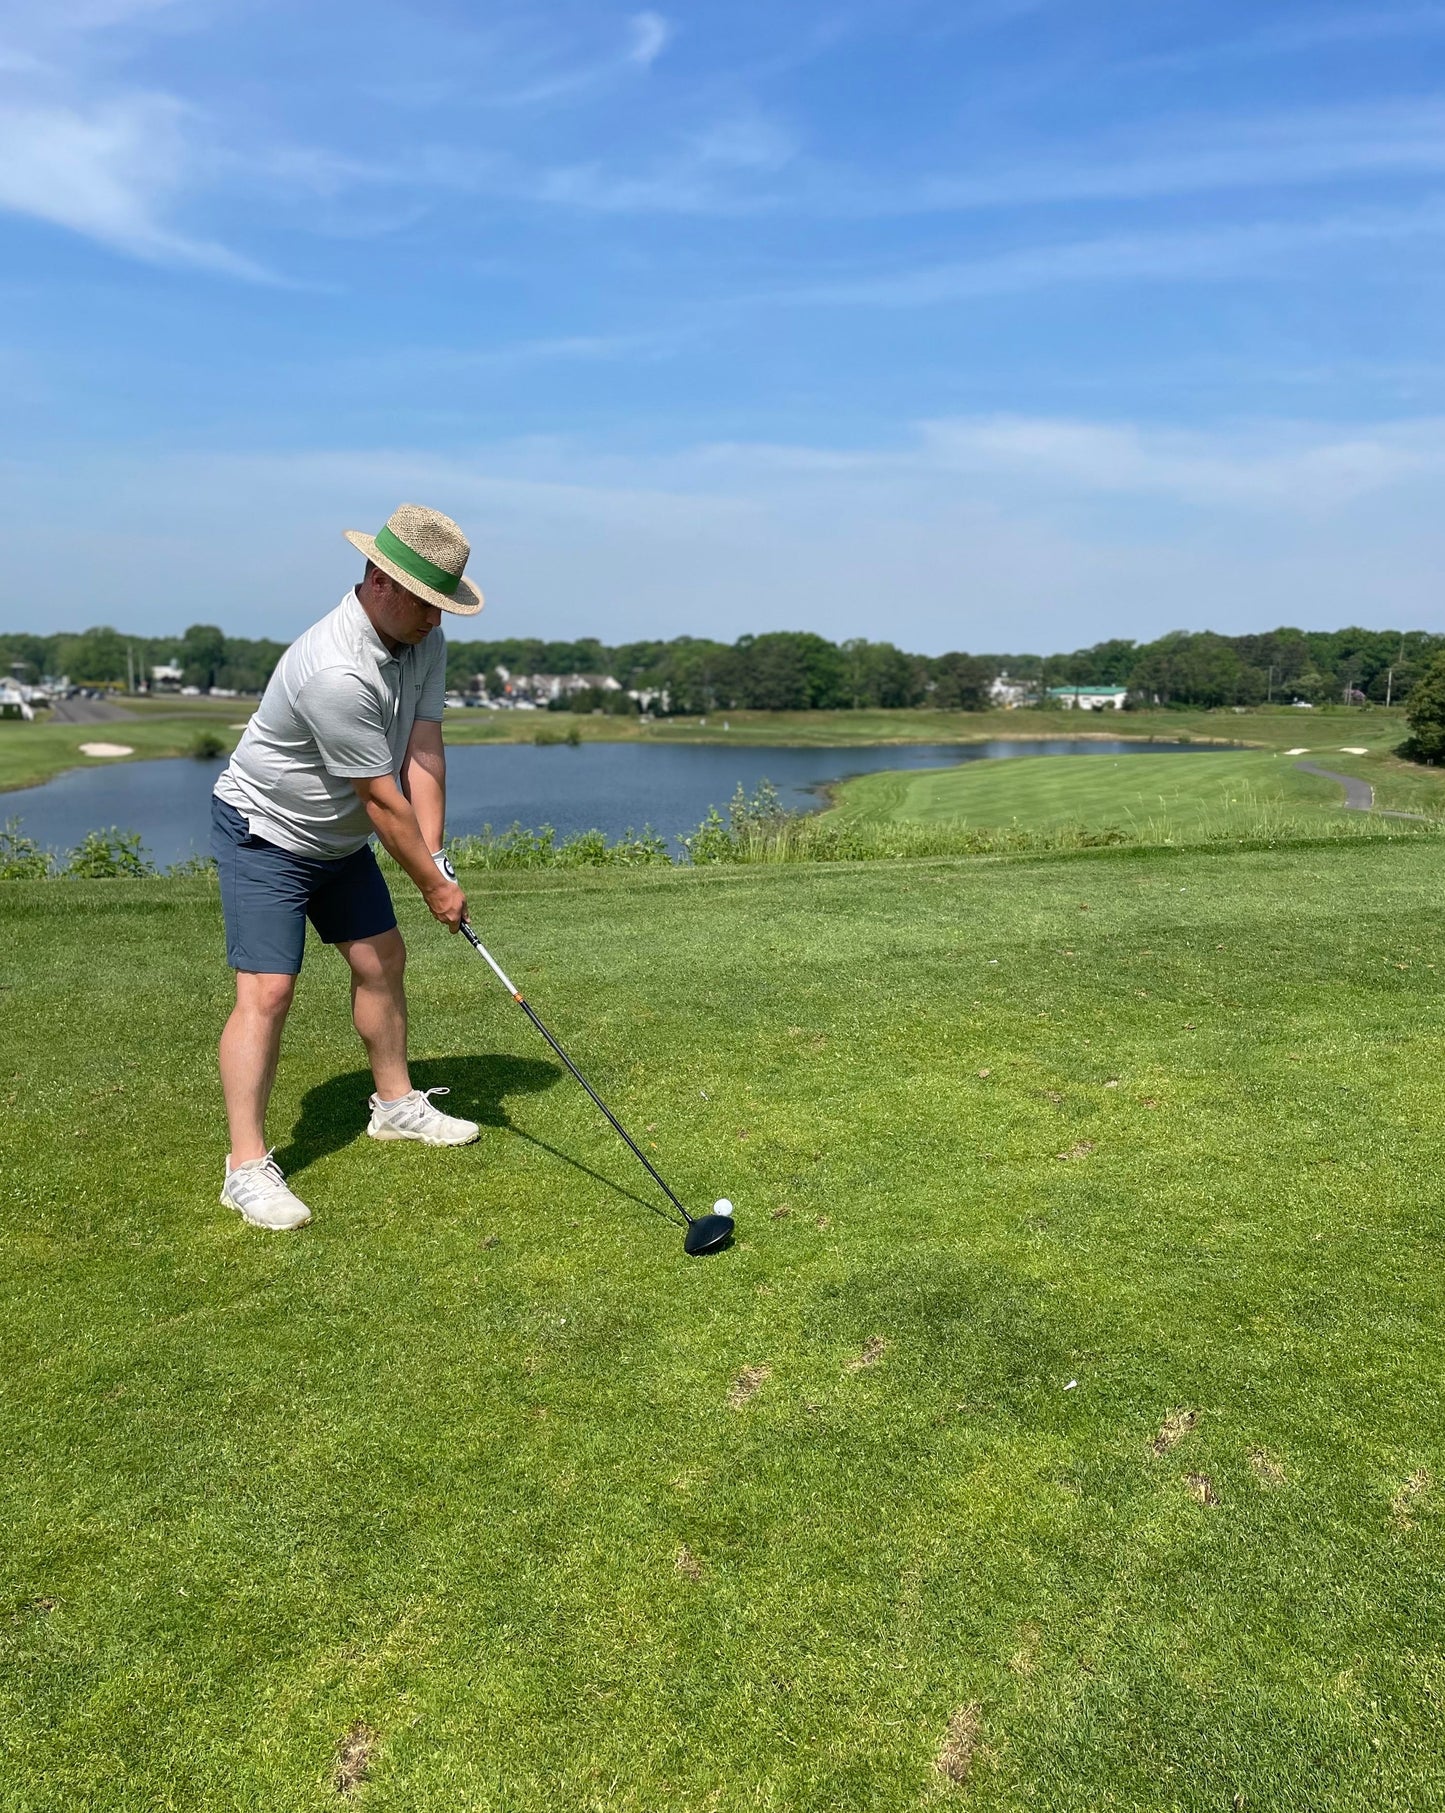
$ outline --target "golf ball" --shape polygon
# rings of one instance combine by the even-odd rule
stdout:
[[[734,1212],[732,1203],[727,1199],[718,1199],[713,1206],[713,1214],[729,1217],[733,1216]]]

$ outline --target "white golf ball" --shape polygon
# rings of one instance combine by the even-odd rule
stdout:
[[[732,1217],[734,1212],[732,1203],[727,1199],[718,1199],[713,1206],[713,1213],[721,1216]]]

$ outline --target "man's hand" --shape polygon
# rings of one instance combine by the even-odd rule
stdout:
[[[465,895],[458,884],[439,876],[434,886],[423,892],[426,903],[433,916],[453,933],[458,931],[462,922],[467,918],[467,903]]]
[[[364,804],[369,820],[381,843],[412,879],[435,918],[455,933],[466,916],[466,899],[453,874],[444,872],[422,834],[414,808],[391,775],[379,777],[353,779],[352,784]],[[441,825],[434,826],[434,836],[440,837]]]
[[[467,916],[467,905],[465,897],[457,882],[456,871],[445,850],[432,853],[432,861],[438,872],[440,882],[435,890],[424,894],[429,908],[438,921],[447,925],[449,930],[455,933]]]

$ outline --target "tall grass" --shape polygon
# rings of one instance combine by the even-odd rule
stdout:
[[[840,814],[813,815],[790,812],[766,780],[751,797],[739,787],[725,816],[714,807],[693,833],[669,841],[648,827],[610,842],[598,829],[560,838],[551,825],[534,830],[515,824],[500,833],[487,824],[480,833],[451,840],[447,846],[457,865],[474,870],[518,870],[864,862],[919,858],[1063,853],[1104,848],[1272,847],[1291,844],[1365,841],[1390,842],[1442,835],[1445,817],[1395,818],[1373,813],[1304,809],[1256,797],[1250,791],[1185,819],[1127,814],[1121,824],[1064,823],[1042,828],[855,821]],[[94,832],[64,858],[40,849],[12,821],[0,827],[0,880],[153,876],[158,873],[134,832]],[[210,874],[215,869],[210,857],[193,857],[167,871],[173,875]]]

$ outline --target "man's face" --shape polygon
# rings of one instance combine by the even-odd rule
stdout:
[[[408,592],[389,576],[376,569],[372,575],[373,595],[382,632],[396,642],[412,645],[419,644],[441,621],[441,610]]]

